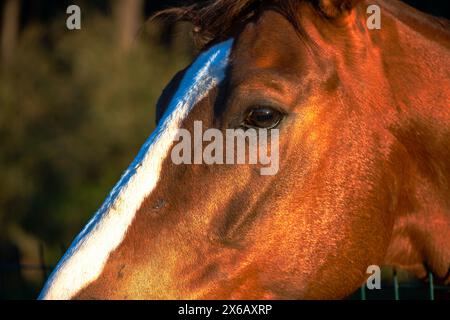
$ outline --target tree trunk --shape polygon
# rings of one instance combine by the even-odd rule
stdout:
[[[115,0],[113,10],[115,16],[116,24],[116,29],[118,34],[118,38],[117,36],[119,50],[124,51],[128,51],[132,47],[133,43],[137,36],[138,31],[142,24],[143,18],[143,0]]]
[[[2,64],[5,68],[11,63],[17,43],[19,30],[20,8],[20,0],[5,0],[3,10],[2,22],[1,45],[1,56]]]

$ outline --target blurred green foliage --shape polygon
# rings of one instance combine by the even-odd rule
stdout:
[[[48,260],[54,262],[61,255],[60,244],[67,246],[96,210],[151,132],[155,124],[155,106],[162,89],[176,72],[188,64],[192,55],[192,48],[181,34],[171,50],[158,44],[164,31],[158,23],[150,23],[138,34],[131,50],[124,52],[117,49],[114,20],[100,12],[92,13],[83,18],[83,28],[79,31],[69,31],[64,26],[65,16],[55,20],[50,27],[31,23],[21,33],[13,64],[0,73],[0,172],[2,179],[0,186],[0,243],[19,247],[20,254],[24,254],[27,243],[42,242],[50,249]]]

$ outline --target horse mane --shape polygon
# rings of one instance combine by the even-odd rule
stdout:
[[[187,6],[177,6],[162,10],[153,15],[150,19],[162,18],[166,18],[170,19],[174,22],[189,22],[194,26],[193,31],[194,41],[199,48],[203,49],[212,42],[225,40],[234,29],[246,23],[251,19],[256,17],[263,9],[269,8],[280,13],[293,25],[297,32],[303,40],[307,38],[306,33],[302,30],[299,19],[298,7],[302,0],[203,0]],[[384,5],[389,7],[398,17],[403,17],[409,20],[418,20],[411,24],[427,25],[432,29],[448,38],[448,27],[450,23],[447,19],[434,17],[418,11],[410,11],[408,7],[404,3],[385,1]],[[303,0],[305,2],[309,2],[320,10],[320,0]]]
[[[186,6],[174,7],[157,12],[151,19],[159,18],[163,17],[172,19],[176,22],[188,22],[194,25],[193,31],[194,41],[198,47],[203,48],[214,41],[224,40],[236,26],[247,22],[258,15],[262,8],[270,8],[285,16],[293,25],[300,35],[304,34],[298,22],[297,9],[299,1],[294,0],[208,0]]]

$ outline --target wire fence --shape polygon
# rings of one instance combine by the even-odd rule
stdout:
[[[426,281],[415,280],[411,280],[408,282],[400,282],[396,268],[388,268],[392,273],[392,278],[388,281],[385,280],[381,290],[368,290],[364,284],[360,289],[359,292],[356,292],[348,298],[352,299],[369,300],[373,299],[396,300],[450,300],[450,286],[439,285],[435,284],[433,273],[429,272]]]
[[[31,264],[21,263],[19,255],[16,255],[15,259],[4,262],[0,261],[0,299],[36,299],[40,290],[55,266],[55,263],[46,263],[45,245],[41,244],[38,250],[39,263]],[[412,280],[405,282],[400,280],[396,269],[389,269],[388,272],[392,272],[391,277],[382,280],[381,289],[369,290],[365,285],[347,298],[349,300],[450,300],[450,285],[445,286],[436,284],[432,273],[429,273],[426,281]],[[61,246],[62,255],[65,251],[65,247]],[[24,276],[28,273],[28,278]]]

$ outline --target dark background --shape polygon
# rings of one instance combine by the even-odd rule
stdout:
[[[22,10],[21,19],[22,25],[26,25],[31,20],[46,21],[50,21],[56,16],[62,12],[64,12],[68,5],[73,4],[83,4],[83,8],[87,5],[92,8],[100,9],[103,13],[107,14],[111,12],[110,1],[106,0],[77,1],[65,0],[43,0],[39,1],[33,0],[22,0],[23,12]],[[433,15],[449,18],[450,1],[446,0],[406,0],[405,2],[413,6],[422,11],[427,12]],[[151,0],[145,2],[143,10],[146,16],[150,15],[154,12],[158,10],[176,5],[194,3],[194,0],[186,1],[178,0]]]
[[[0,82],[0,186],[0,298],[34,298],[51,268],[97,208],[133,158],[154,127],[154,107],[161,90],[175,72],[187,65],[195,52],[189,36],[189,27],[184,24],[173,25],[166,22],[147,22],[148,17],[157,10],[177,4],[194,1],[117,0],[2,0],[0,4],[0,37],[1,41]],[[449,0],[415,0],[407,2],[422,10],[438,16],[449,17]],[[82,11],[82,30],[69,32],[65,27],[66,8],[72,4],[78,4]]]

